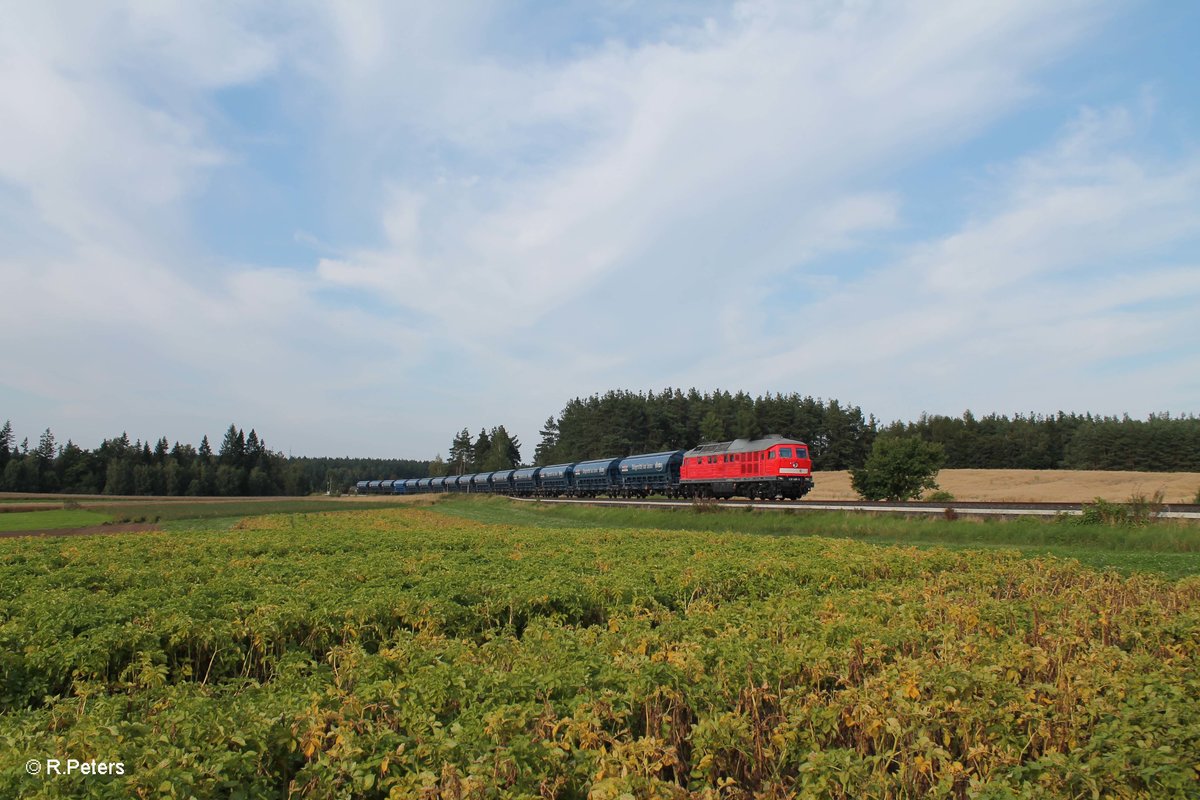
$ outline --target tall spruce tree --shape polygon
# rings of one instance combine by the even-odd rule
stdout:
[[[488,459],[492,445],[492,440],[485,429],[481,429],[480,433],[473,446],[471,464],[469,471],[480,471],[485,469],[485,463]]]
[[[2,428],[0,426],[0,471],[1,473],[11,457],[14,440],[14,436],[10,420],[6,420]]]
[[[236,424],[231,424],[225,435],[219,450],[218,457],[220,464],[235,467],[241,465],[245,455],[245,437],[241,430],[237,428]]]
[[[34,453],[42,468],[48,467],[55,457],[56,453],[56,439],[48,427],[41,435],[37,446]]]
[[[720,417],[715,409],[710,409],[705,415],[701,421],[700,428],[700,435],[702,442],[719,442],[725,440],[725,427]]]
[[[516,468],[520,463],[519,444],[510,436],[502,424],[492,429],[490,440],[490,448],[484,461],[478,468],[482,471],[492,471]]]
[[[559,441],[559,428],[554,416],[549,416],[539,432],[541,439],[535,450],[534,457],[534,463],[538,465],[550,464]]]
[[[470,468],[474,453],[472,439],[468,429],[464,428],[452,441],[447,462],[449,467],[449,474],[454,475],[465,474]]]

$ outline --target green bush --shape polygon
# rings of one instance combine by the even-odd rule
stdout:
[[[942,444],[927,442],[915,437],[880,436],[876,440],[863,467],[851,470],[851,483],[854,490],[865,500],[908,500],[918,497],[923,491],[939,489],[935,477],[945,461],[945,453]]]
[[[1125,503],[1110,502],[1098,496],[1093,503],[1083,503],[1082,513],[1078,519],[1080,524],[1089,525],[1136,526],[1146,525],[1158,519],[1165,506],[1163,489],[1148,497],[1144,493],[1134,492]]]
[[[1082,512],[1078,519],[1079,524],[1088,525],[1124,525],[1129,523],[1128,509],[1122,504],[1108,501],[1100,497],[1096,497],[1092,503],[1082,503]]]
[[[921,498],[924,501],[938,503],[955,501],[955,496],[951,493],[945,490],[938,489],[929,493]]]

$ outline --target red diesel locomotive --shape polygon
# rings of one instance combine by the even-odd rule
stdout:
[[[684,453],[680,470],[679,491],[686,496],[726,498],[736,496],[758,499],[786,498],[797,499],[804,496],[813,486],[812,464],[807,445],[803,442],[775,435],[759,439],[738,439],[727,442],[702,444]]]

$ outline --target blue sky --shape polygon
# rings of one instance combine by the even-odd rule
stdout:
[[[193,4],[15,4],[0,29],[0,415],[33,440],[45,426],[87,447],[115,434],[196,442],[236,422],[293,454],[432,458],[459,429],[507,425],[532,453],[540,423],[575,396],[608,389],[719,388],[806,393],[856,404],[885,421],[928,413],[1089,411],[1108,414],[1200,413],[1200,7],[1193,3],[764,2]]]

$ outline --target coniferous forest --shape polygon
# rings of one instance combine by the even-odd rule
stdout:
[[[742,392],[666,389],[660,392],[615,391],[570,400],[558,415],[546,419],[530,463],[539,465],[685,448],[701,442],[754,437],[775,433],[808,442],[818,471],[860,467],[879,435],[913,436],[943,445],[947,468],[998,468],[1175,471],[1200,471],[1200,417],[1156,414],[1144,420],[1073,413],[974,416],[969,410],[960,417],[925,415],[914,421],[883,424],[857,406],[793,393],[755,396]],[[197,446],[167,440],[131,442],[126,434],[105,441],[91,451],[69,441],[61,445],[47,428],[34,446],[27,439],[17,444],[10,421],[0,427],[0,491],[130,495],[238,496],[301,495],[316,491],[343,491],[359,480],[420,477],[508,468],[523,463],[520,442],[500,425],[472,437],[466,427],[452,437],[445,460],[440,454],[432,460],[290,457],[270,449],[260,435],[231,425],[215,450],[206,435]]]
[[[691,447],[697,443],[776,433],[808,442],[818,470],[842,470],[862,465],[877,435],[914,436],[944,445],[947,468],[1006,468],[1169,471],[1200,471],[1200,417],[1153,415],[1146,420],[1073,413],[974,416],[969,410],[960,417],[924,415],[915,421],[882,425],[858,406],[796,394],[773,394],[753,397],[746,393],[668,389],[658,393],[613,392],[570,400],[560,414],[543,423],[534,463],[545,464]]]
[[[0,492],[63,492],[83,494],[185,496],[233,496],[304,495],[314,491],[339,491],[360,479],[424,477],[427,473],[429,462],[399,459],[293,458],[271,450],[253,428],[248,434],[232,424],[215,452],[205,435],[198,446],[170,442],[164,437],[155,442],[130,441],[127,435],[104,440],[95,450],[86,450],[69,441],[60,446],[48,428],[33,447],[27,440],[16,445],[10,421],[0,428]]]

